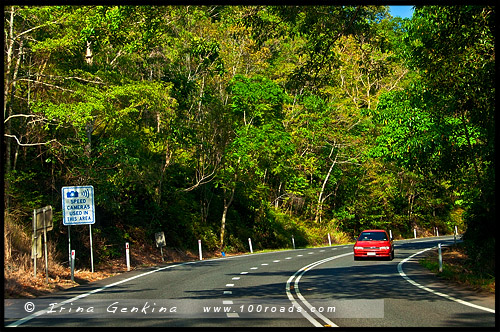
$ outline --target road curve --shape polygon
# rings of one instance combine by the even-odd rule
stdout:
[[[420,253],[441,243],[447,245],[453,243],[453,237],[434,237],[422,239],[395,241],[395,259],[391,261],[370,260],[353,261],[352,245],[282,251],[165,265],[139,271],[134,271],[37,299],[4,299],[4,326],[85,327],[141,326],[148,327],[299,327],[325,326],[332,327],[495,327],[494,296],[482,295],[444,283],[417,263]]]

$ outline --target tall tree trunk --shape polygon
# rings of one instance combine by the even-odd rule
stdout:
[[[317,222],[321,221],[322,210],[323,202],[323,197],[326,185],[328,181],[332,171],[337,161],[338,154],[336,154],[335,158],[332,163],[324,180],[322,186],[318,199],[316,213],[315,218],[315,222]],[[335,145],[333,145],[329,157],[330,159],[332,155],[335,147]]]
[[[229,199],[227,196],[227,191],[228,190],[224,189],[224,205],[222,217],[221,222],[220,246],[221,251],[222,250],[224,245],[224,239],[226,222],[227,214],[229,207],[231,204],[233,200],[235,191],[235,189],[233,186]]]
[[[20,42],[19,57],[13,74],[11,78],[11,72],[14,50],[14,17],[15,11],[14,6],[11,6],[10,15],[10,19],[7,20],[9,25],[8,28],[9,31],[7,41],[8,44],[6,62],[7,66],[5,74],[4,99],[4,121],[7,120],[3,139],[5,139],[5,157],[4,166],[5,164],[4,174],[9,174],[12,169],[12,138],[8,136],[12,135],[12,122],[9,118],[12,114],[12,106],[9,102],[9,94],[13,94],[14,90],[15,80],[17,77],[17,73],[19,68],[23,45],[22,39]],[[9,191],[10,185],[9,177],[4,177],[5,181],[4,187],[5,193],[5,209],[8,213],[10,209],[10,195]]]

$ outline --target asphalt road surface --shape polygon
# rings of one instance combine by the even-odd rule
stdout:
[[[241,327],[495,327],[495,300],[493,295],[481,294],[444,283],[418,264],[417,260],[425,250],[436,250],[438,243],[448,245],[453,243],[453,237],[445,236],[410,240],[395,241],[395,257],[394,261],[374,260],[353,261],[352,245],[282,251],[166,265],[127,273],[38,299],[4,299],[4,322],[6,326],[61,327]]]

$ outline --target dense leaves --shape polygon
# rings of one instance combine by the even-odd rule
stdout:
[[[469,254],[480,267],[490,270],[494,264],[494,253],[495,235],[491,230],[495,229],[494,202],[494,150],[495,128],[493,117],[495,111],[494,94],[495,61],[494,40],[494,8],[474,6],[444,6],[416,7],[414,18],[408,25],[404,38],[405,63],[419,75],[417,81],[404,90],[386,95],[380,102],[374,120],[383,125],[374,154],[431,178],[442,178],[460,199],[454,202],[466,208],[465,218],[467,225],[465,237]]]

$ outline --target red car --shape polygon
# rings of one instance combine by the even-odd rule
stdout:
[[[389,236],[385,230],[366,230],[361,233],[356,242],[353,249],[354,251],[354,260],[358,260],[362,258],[375,257],[382,257],[391,260],[394,258],[394,249],[392,240]]]

